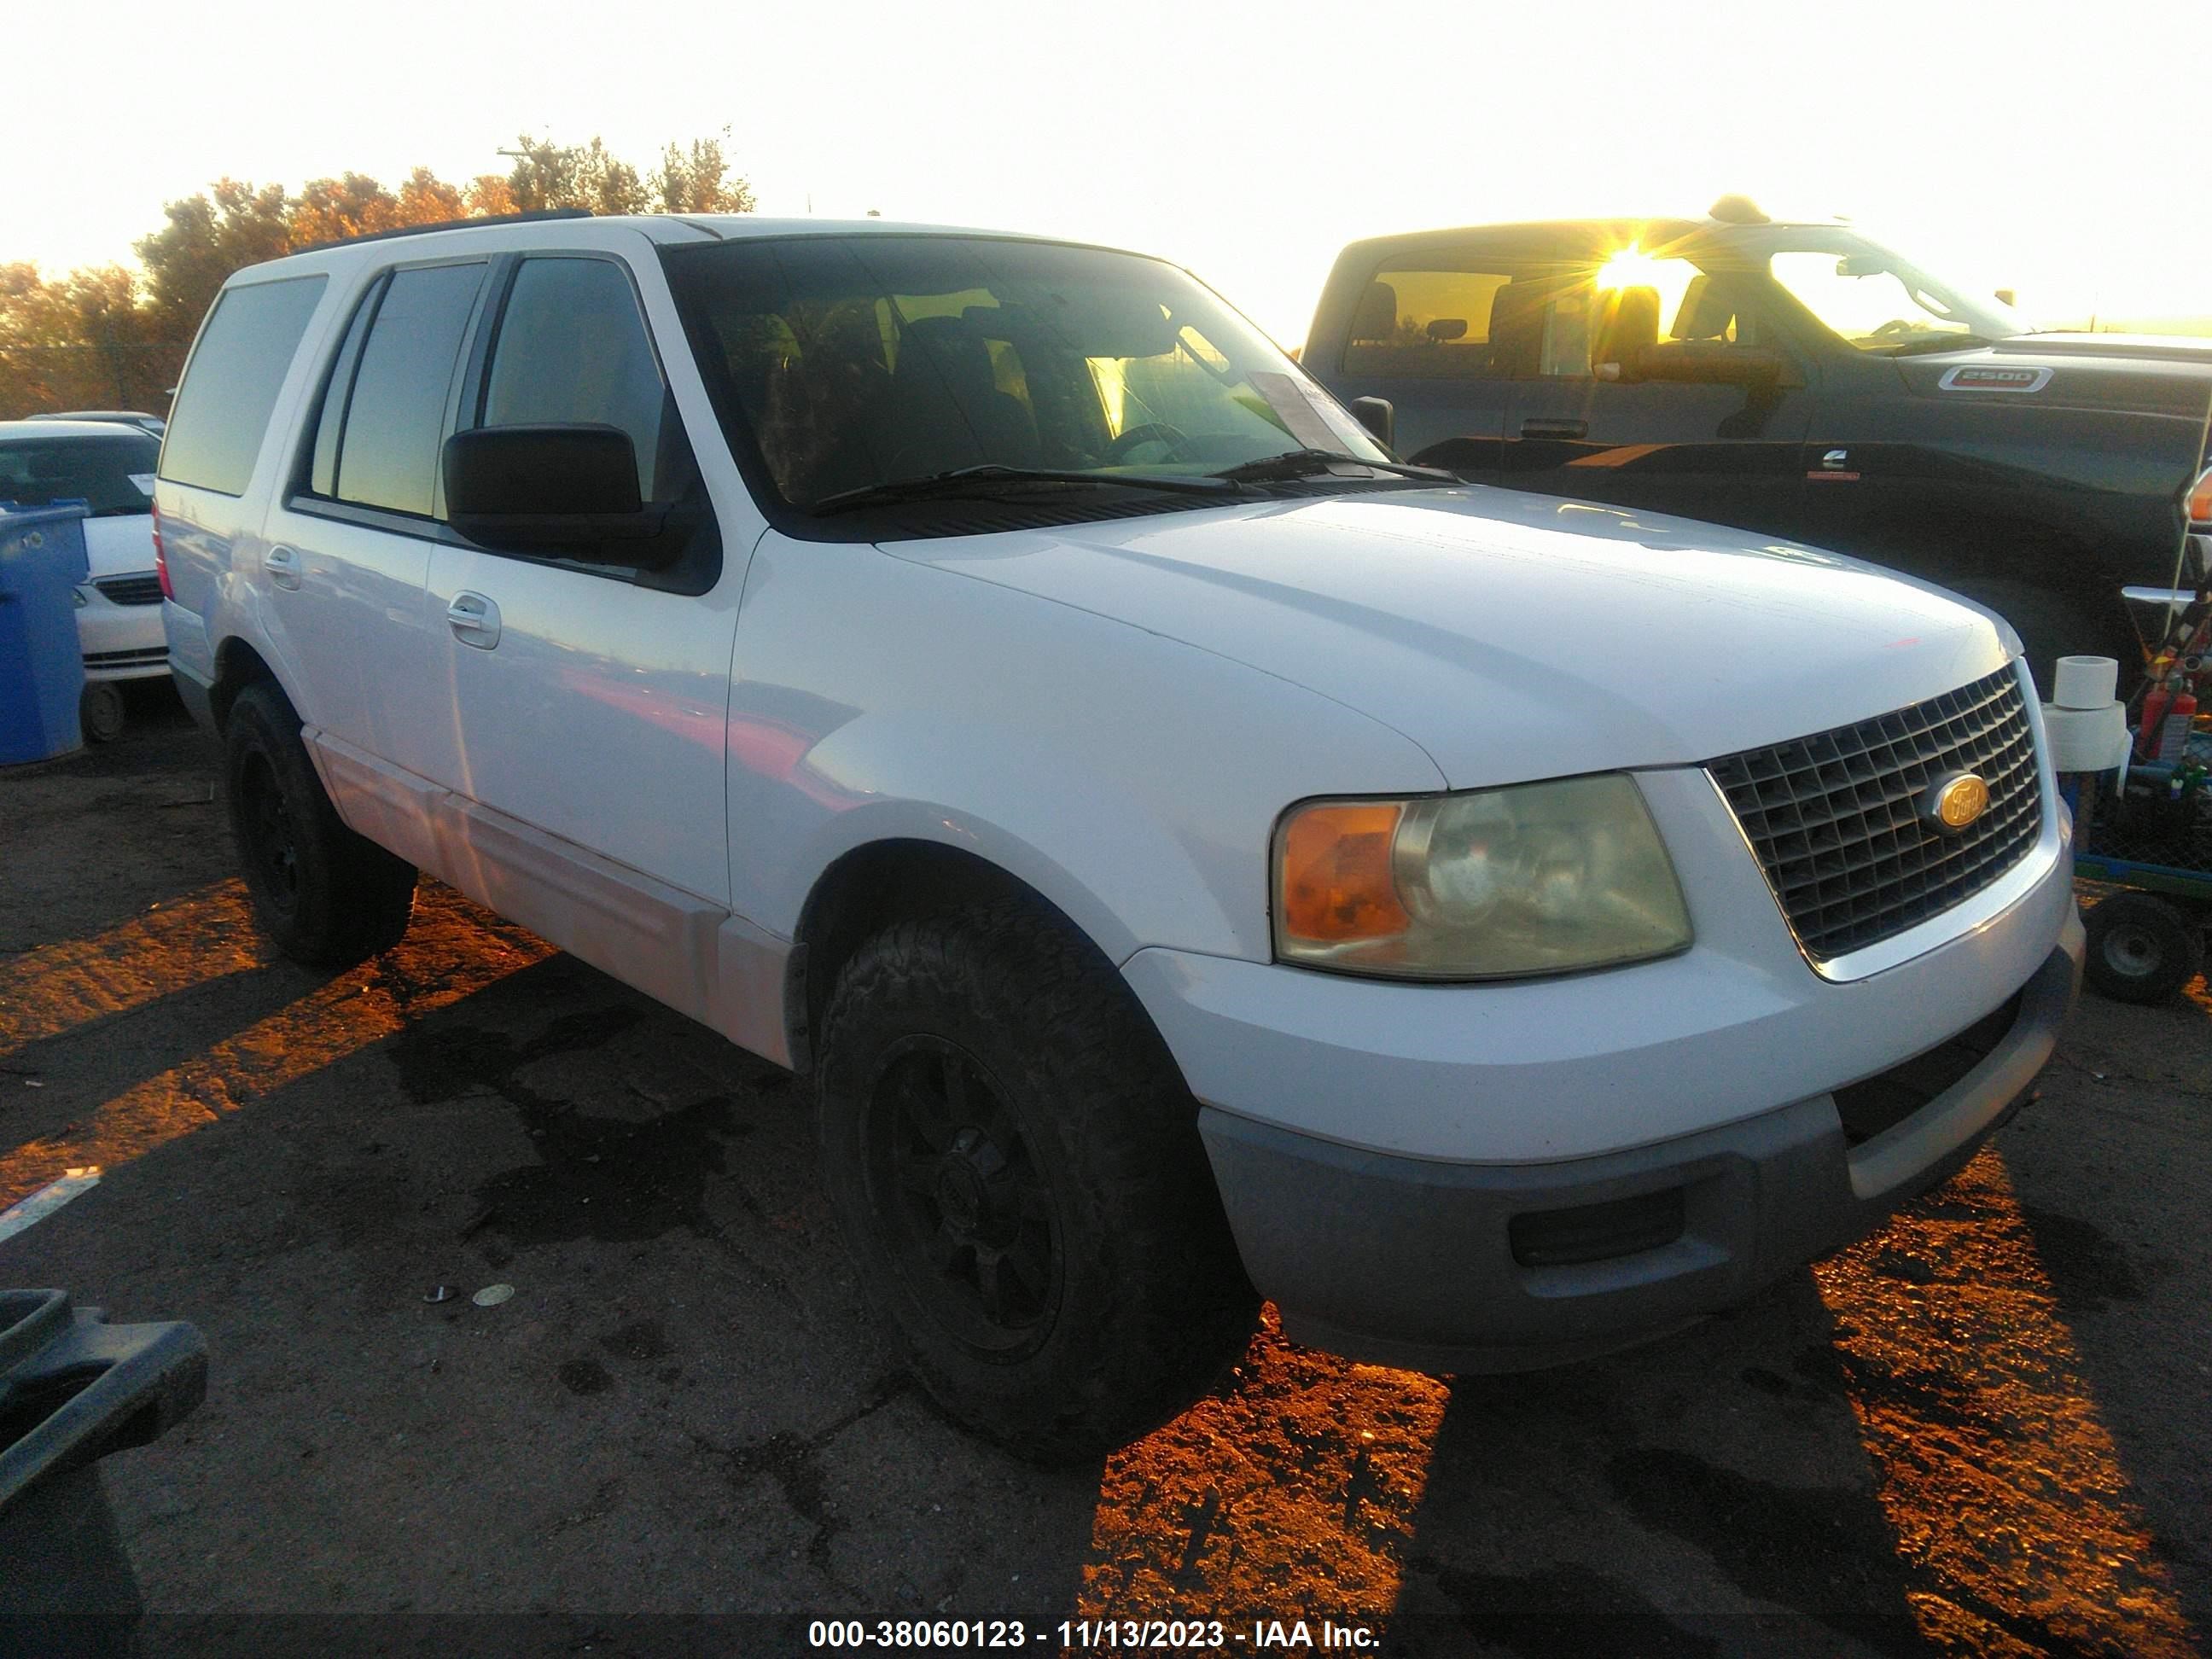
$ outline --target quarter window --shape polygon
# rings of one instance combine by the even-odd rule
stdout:
[[[170,415],[160,471],[165,479],[234,495],[243,495],[250,483],[260,445],[286,374],[328,280],[320,275],[233,288],[223,292],[204,325]]]
[[[480,263],[402,269],[392,274],[371,321],[343,413],[332,493],[340,501],[422,517],[433,516],[437,495],[437,467],[445,415],[463,337],[486,266]]]
[[[620,266],[605,259],[562,257],[527,258],[515,273],[487,375],[481,425],[593,423],[616,426],[629,434],[636,452],[641,499],[655,501],[674,493],[659,462],[663,430],[676,430],[664,383],[628,276]]]

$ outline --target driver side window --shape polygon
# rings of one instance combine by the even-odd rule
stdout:
[[[680,492],[682,481],[665,449],[664,438],[680,443],[680,430],[627,274],[611,260],[581,257],[538,257],[523,260],[512,283],[486,374],[481,422],[484,426],[592,422],[616,426],[629,434],[636,453],[641,500],[665,501]]]

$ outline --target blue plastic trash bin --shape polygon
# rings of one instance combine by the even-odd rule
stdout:
[[[84,680],[73,589],[88,577],[82,505],[20,510],[0,506],[0,765],[44,760],[82,746],[80,709]]]

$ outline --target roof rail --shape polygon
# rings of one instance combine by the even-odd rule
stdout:
[[[322,240],[290,252],[312,252],[334,247],[465,228],[581,218],[594,216],[590,209],[571,207],[532,210],[434,222]]]

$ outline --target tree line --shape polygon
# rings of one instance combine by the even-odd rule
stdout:
[[[613,155],[596,136],[581,146],[524,138],[510,151],[512,168],[456,185],[419,166],[393,189],[359,172],[309,181],[298,192],[223,178],[193,197],[164,204],[164,223],[133,245],[140,269],[111,263],[47,279],[32,262],[0,262],[0,419],[67,409],[108,407],[165,412],[193,334],[223,282],[238,269],[342,238],[446,221],[550,209],[583,208],[599,214],[748,212],[756,205],[748,180],[732,173],[717,137],[665,145],[657,163],[644,171]]]

